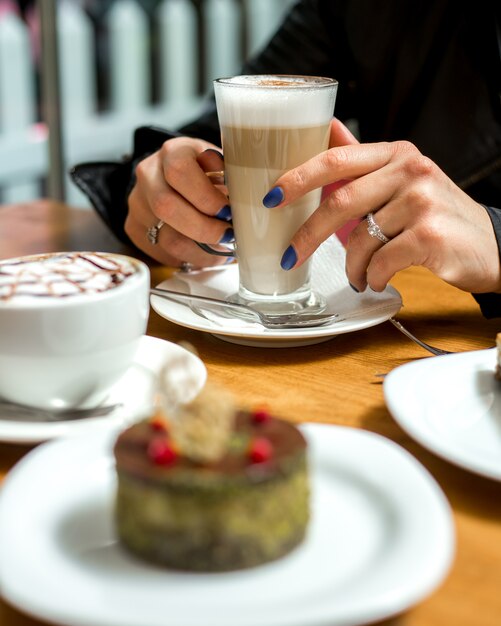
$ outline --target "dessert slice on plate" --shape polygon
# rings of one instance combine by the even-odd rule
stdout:
[[[293,424],[271,416],[263,409],[249,412],[239,410],[225,390],[208,384],[191,403],[164,406],[150,418],[134,425],[120,434],[114,447],[118,484],[115,513],[119,539],[128,550],[141,558],[172,568],[195,571],[224,571],[251,567],[280,558],[303,541],[309,517],[309,494],[305,438]]]

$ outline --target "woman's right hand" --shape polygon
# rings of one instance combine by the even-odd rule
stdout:
[[[233,231],[231,225],[231,212],[228,202],[227,191],[222,177],[208,177],[206,172],[217,172],[223,170],[224,164],[220,148],[203,140],[184,137],[167,140],[159,150],[139,163],[136,168],[136,182],[128,198],[129,209],[125,224],[125,231],[133,243],[144,252],[162,264],[178,267],[185,263],[198,267],[212,266],[226,263],[226,258],[208,254],[199,247],[196,242],[206,243],[217,248],[217,244],[233,241]],[[148,240],[147,231],[158,224],[161,219],[164,223],[158,233],[158,241],[155,245]]]
[[[331,123],[331,148],[280,176],[262,203],[273,210],[278,210],[314,189],[345,180],[330,194],[294,235],[282,258],[282,267],[288,270],[299,266],[331,235],[350,219],[363,219],[351,233],[346,248],[346,270],[348,281],[356,291],[364,291],[368,284],[373,290],[381,292],[397,272],[411,266],[423,266],[448,283],[465,291],[476,293],[501,293],[501,266],[495,232],[487,210],[461,189],[433,162],[408,141],[402,141],[359,144],[338,119]],[[368,221],[363,218],[370,212],[387,240],[383,242],[368,230]]]

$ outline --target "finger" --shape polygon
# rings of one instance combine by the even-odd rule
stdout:
[[[157,244],[151,244],[146,236],[146,232],[143,224],[137,221],[133,216],[129,215],[126,220],[126,231],[130,239],[136,246],[161,264],[174,267],[178,267],[184,262],[190,263],[196,268],[220,265],[228,261],[221,257],[217,257],[206,253],[197,246],[195,242],[188,238],[179,234],[166,224],[159,230],[158,235]]]
[[[200,154],[197,158],[198,163],[212,184],[216,186],[225,196],[228,200],[228,191],[225,183],[224,160],[222,153],[218,150],[210,148]],[[231,211],[229,205],[224,208],[226,209],[219,212],[215,217],[222,220],[231,221]]]
[[[137,221],[142,222],[146,229],[155,225],[155,221],[162,220],[181,234],[195,240],[213,244],[231,242],[234,236],[232,228],[224,221],[212,219],[199,211],[176,191],[169,187],[164,180],[158,160],[154,160],[139,166],[136,170],[137,183],[129,197],[129,211],[134,213]]]
[[[331,121],[330,129],[330,133],[329,148],[334,147],[348,145],[354,145],[359,143],[358,139],[353,135],[346,125],[336,118]]]
[[[227,197],[218,187],[214,185],[199,164],[198,159],[201,153],[195,153],[193,147],[189,146],[170,146],[168,141],[162,148],[162,155],[163,173],[166,183],[190,204],[194,206],[198,211],[210,216],[216,216],[229,205]]]
[[[378,250],[385,244],[376,237],[369,235],[367,220],[363,220],[350,234],[346,248],[346,274],[350,284],[358,289],[358,291],[363,291],[367,285],[366,276],[368,266],[373,255]],[[390,203],[374,214],[373,218],[383,234],[392,240],[405,229],[406,216],[405,212],[399,211],[394,202]]]
[[[297,260],[295,267],[300,266],[317,248],[322,242],[350,220],[363,217],[368,213],[377,210],[391,201],[398,188],[398,178],[395,164],[390,164],[378,171],[348,182],[333,191],[326,197],[317,209],[294,235],[291,244],[296,253]],[[396,232],[400,232],[401,227],[395,223]]]
[[[202,169],[212,182],[214,184],[224,184],[224,160],[222,152],[213,148],[209,148],[197,156],[197,161]]]
[[[380,292],[384,290],[391,279],[398,271],[405,269],[411,266],[424,265],[425,253],[420,245],[418,245],[418,240],[412,229],[406,229],[400,234],[374,253],[367,267],[367,284],[375,291]]]
[[[278,179],[273,187],[263,199],[264,207],[271,208],[285,205],[297,199],[312,190],[340,180],[357,178],[379,169],[388,164],[397,149],[396,143],[378,143],[374,144],[362,144],[341,146],[332,148],[316,156],[297,167],[290,170]]]

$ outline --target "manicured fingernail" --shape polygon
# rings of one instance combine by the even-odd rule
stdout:
[[[360,290],[352,284],[350,282],[349,284],[353,291],[357,292],[355,293],[360,293]]]
[[[234,241],[235,240],[233,228],[227,228],[219,242],[220,243],[229,243]]]
[[[232,217],[231,207],[228,205],[224,205],[216,215],[215,217],[220,220],[225,221],[231,221]]]
[[[230,264],[234,262],[235,261],[235,257],[232,256],[227,258],[224,264],[227,265],[225,264]]]
[[[285,270],[289,270],[293,268],[297,261],[297,255],[292,245],[287,248],[282,257],[281,262],[281,267]]]
[[[284,197],[284,193],[281,187],[278,186],[273,188],[267,193],[263,199],[263,205],[267,208],[273,208],[279,205],[283,201]]]
[[[215,149],[210,148],[204,151],[205,152],[211,152],[216,154],[217,155],[224,161],[224,157],[222,153]]]

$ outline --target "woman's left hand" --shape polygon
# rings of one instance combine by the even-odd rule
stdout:
[[[274,211],[315,189],[343,179],[348,182],[333,191],[296,233],[282,259],[284,270],[298,267],[313,253],[320,244],[347,222],[373,212],[376,223],[389,240],[387,244],[370,235],[365,219],[352,231],[347,244],[346,270],[349,282],[360,292],[368,285],[376,291],[382,291],[396,272],[413,265],[423,265],[448,283],[466,291],[477,292],[501,292],[501,273],[499,253],[493,228],[487,211],[464,192],[434,163],[409,142],[360,144],[340,121],[334,120],[331,127],[331,148],[281,176],[263,202]]]

